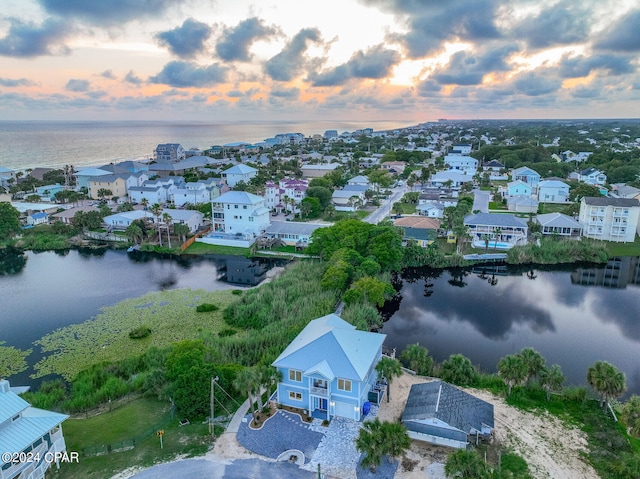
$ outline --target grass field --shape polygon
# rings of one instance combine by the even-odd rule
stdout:
[[[113,411],[88,419],[69,419],[64,422],[63,429],[68,452],[81,451],[82,447],[99,446],[127,441],[139,436],[144,431],[150,431],[150,435],[133,449],[97,456],[83,456],[81,452],[78,464],[62,464],[60,470],[52,469],[46,477],[60,479],[104,479],[133,466],[143,468],[162,462],[166,462],[176,458],[203,455],[214,442],[208,432],[208,426],[204,424],[192,424],[180,427],[177,417],[163,427],[164,433],[162,450],[154,426],[161,424],[161,420],[168,417],[169,403],[145,398],[134,401]]]
[[[608,252],[609,257],[626,256],[640,256],[640,238],[637,234],[633,243],[604,242]]]
[[[249,248],[245,248],[237,247],[214,245],[199,242],[195,242],[187,248],[183,253],[186,254],[215,254],[222,255],[245,256],[249,256],[250,250]]]

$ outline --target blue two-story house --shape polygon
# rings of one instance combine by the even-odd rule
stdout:
[[[533,190],[536,190],[541,179],[541,175],[529,167],[524,166],[519,168],[514,169],[511,173],[512,181],[521,181],[530,185]]]
[[[382,356],[382,345],[387,335],[376,333],[356,330],[356,328],[335,314],[330,314],[310,322],[287,347],[272,364],[282,373],[282,381],[278,384],[277,395],[279,404],[307,410],[310,415],[328,419],[338,416],[356,420],[360,420],[364,403],[368,401],[368,393],[374,389],[378,377],[375,367]]]

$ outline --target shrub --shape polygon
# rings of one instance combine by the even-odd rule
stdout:
[[[237,330],[228,328],[230,329],[225,329],[219,332],[218,335],[220,337],[227,337],[235,335],[237,332]]]
[[[233,291],[232,289],[232,294],[235,295],[242,295],[242,290],[240,290],[234,289]]]
[[[152,331],[149,327],[145,326],[141,326],[137,328],[136,328],[129,332],[129,337],[132,339],[141,339],[146,337],[150,335]]]
[[[209,303],[204,303],[197,306],[196,309],[197,312],[211,312],[219,310],[219,306]]]

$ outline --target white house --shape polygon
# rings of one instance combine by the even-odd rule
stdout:
[[[284,209],[288,210],[299,211],[299,206],[301,202],[305,197],[308,186],[308,180],[304,179],[293,179],[285,178],[276,183],[272,181],[268,181],[265,185],[265,206],[271,210],[280,210]]]
[[[470,156],[456,155],[445,155],[444,160],[445,164],[448,165],[449,170],[453,170],[458,171],[471,176],[475,175],[477,171],[478,161],[474,158]]]
[[[430,186],[444,186],[449,183],[453,188],[459,188],[462,184],[473,181],[472,176],[464,174],[458,171],[452,170],[448,170],[446,171],[440,171],[430,177],[429,182]]]
[[[146,218],[150,222],[155,222],[155,218],[150,211],[138,210],[121,212],[111,215],[109,215],[103,218],[103,222],[108,226],[114,229],[123,230],[125,229],[135,221]]]
[[[489,180],[507,180],[509,176],[501,172],[505,171],[505,165],[495,159],[488,162],[483,165],[483,172],[489,172]]]
[[[634,242],[638,227],[640,211],[640,201],[636,199],[597,197],[583,197],[580,206],[579,222],[583,225],[583,236],[595,239],[618,242]]]
[[[370,183],[367,177],[362,175],[358,175],[348,180],[347,183],[349,185],[353,185],[364,186],[369,187]]]
[[[512,214],[477,213],[464,217],[464,225],[468,227],[472,240],[473,245],[478,248],[485,248],[485,236],[490,236],[489,246],[499,249],[509,249],[514,246],[519,245],[525,245],[527,241],[528,227],[525,219],[519,218]]]
[[[27,224],[31,226],[33,226],[43,224],[48,224],[49,220],[49,217],[47,213],[43,212],[37,212],[27,216]]]
[[[204,214],[197,210],[167,209],[163,209],[161,214],[160,221],[165,222],[162,218],[166,212],[171,218],[171,225],[184,224],[188,226],[191,233],[195,233],[203,224]]]
[[[175,206],[183,206],[188,203],[194,205],[208,203],[212,200],[210,192],[205,185],[194,183],[186,183],[183,188],[176,188],[173,192],[172,197],[172,201]]]
[[[509,211],[525,213],[536,213],[538,209],[539,204],[537,200],[529,196],[518,195],[516,196],[512,196],[507,199],[507,207]]]
[[[330,173],[340,166],[340,163],[330,163],[328,164],[307,164],[302,166],[301,168],[303,176],[307,178],[311,178],[322,177]]]
[[[332,195],[332,201],[337,211],[356,211],[359,204],[362,205],[366,202],[365,196],[363,191],[353,191],[344,189],[342,190],[335,190]]]
[[[586,169],[579,172],[579,180],[587,184],[600,186],[605,185],[607,180],[607,176],[602,172],[592,167]]]
[[[129,189],[129,198],[132,203],[141,203],[145,199],[147,200],[149,205],[158,204],[165,204],[168,200],[168,191],[166,187],[161,185],[154,186],[146,186],[134,187]]]
[[[197,241],[213,244],[247,247],[251,246],[257,237],[261,235],[269,225],[269,210],[265,205],[265,198],[247,192],[235,191],[229,191],[212,200],[213,217],[212,232],[208,235],[198,239]]]
[[[541,203],[565,203],[569,201],[569,192],[570,188],[568,184],[558,180],[543,180],[538,185],[538,201]]]
[[[2,453],[0,457],[0,479],[44,478],[46,472],[54,462],[59,468],[60,460],[66,452],[66,446],[61,425],[63,421],[69,417],[67,415],[35,408],[18,395],[19,389],[10,387],[10,383],[5,379],[0,379],[0,449]],[[22,460],[13,462],[13,455],[7,453],[23,454],[34,461]],[[71,452],[68,457],[74,454],[73,458],[78,461],[78,453]]]
[[[557,235],[570,238],[577,239],[581,236],[583,229],[583,225],[574,219],[568,216],[558,212],[538,215],[533,220],[541,225],[541,233],[544,235]]]
[[[230,187],[234,187],[237,183],[241,181],[247,184],[257,174],[257,170],[247,165],[240,164],[232,167],[222,172],[223,178],[226,178],[226,182]]]

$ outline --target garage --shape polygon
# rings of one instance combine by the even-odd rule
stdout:
[[[335,404],[334,415],[343,417],[351,419],[359,420],[359,410],[354,409],[355,403],[342,402],[336,401]]]

